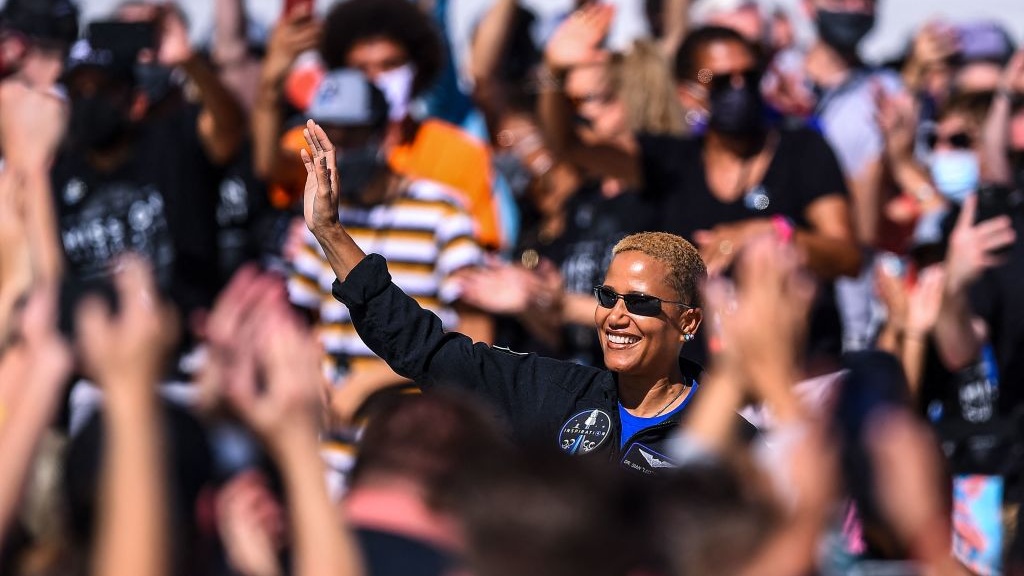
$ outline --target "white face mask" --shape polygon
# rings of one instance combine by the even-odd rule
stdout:
[[[412,88],[416,72],[415,67],[411,62],[378,75],[374,83],[383,93],[389,105],[389,119],[394,122],[407,117],[412,96]]]
[[[947,199],[959,204],[977,187],[980,176],[980,169],[978,157],[973,151],[965,150],[948,150],[934,153],[931,160],[930,167],[931,176],[936,187]]]

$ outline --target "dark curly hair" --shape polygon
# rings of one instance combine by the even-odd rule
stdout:
[[[704,26],[690,32],[677,50],[674,61],[673,72],[676,82],[696,79],[698,71],[697,66],[698,53],[709,45],[720,42],[733,42],[744,46],[759,64],[760,67],[763,55],[759,47],[750,42],[741,35],[732,29],[718,26]]]
[[[443,58],[443,48],[441,35],[430,18],[415,5],[407,0],[349,0],[335,5],[327,15],[320,49],[322,57],[329,69],[345,67],[347,56],[355,44],[364,41],[383,38],[394,41],[405,49],[416,67],[416,74],[413,85],[413,94],[418,95],[433,84],[441,69]]]

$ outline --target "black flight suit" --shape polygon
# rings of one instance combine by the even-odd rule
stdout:
[[[474,342],[463,334],[443,331],[440,318],[423,309],[392,282],[383,257],[373,253],[357,265],[343,283],[335,281],[332,295],[350,309],[353,324],[365,344],[397,373],[416,382],[426,390],[443,386],[469,390],[486,398],[506,419],[515,437],[520,440],[549,442],[570,453],[601,455],[628,468],[646,473],[673,466],[666,444],[686,410],[681,411],[663,422],[640,431],[621,443],[616,376],[610,371],[530,354],[522,354]],[[701,373],[699,365],[680,359],[683,376],[693,384]],[[751,438],[756,429],[737,415],[737,426],[746,437]]]

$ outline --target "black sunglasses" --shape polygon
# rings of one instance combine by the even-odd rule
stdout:
[[[944,137],[933,131],[925,135],[925,142],[929,150],[934,150],[939,143],[948,143],[952,148],[962,150],[971,148],[973,143],[971,137],[968,133],[961,131]]]
[[[608,287],[603,285],[594,287],[593,292],[600,306],[609,309],[614,308],[618,299],[622,299],[628,312],[640,316],[655,317],[661,314],[661,307],[662,303],[676,305],[691,309],[690,305],[679,302],[663,300],[657,297],[643,294],[620,294]]]
[[[744,86],[758,88],[761,81],[761,72],[757,69],[750,69],[726,74],[715,74],[707,81],[701,81],[710,93],[719,93],[731,87],[735,76],[742,78]]]

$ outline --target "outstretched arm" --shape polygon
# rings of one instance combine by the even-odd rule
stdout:
[[[342,226],[339,219],[340,181],[336,166],[336,150],[321,126],[309,120],[303,133],[309,150],[302,150],[300,154],[307,173],[307,179],[304,191],[304,215],[307,226],[322,247],[338,280],[344,282],[350,271],[367,256]]]
[[[307,172],[307,181],[304,196],[304,215],[307,225],[321,246],[338,280],[334,286],[334,296],[349,307],[354,325],[363,341],[398,374],[422,384],[440,384],[475,390],[491,398],[499,408],[530,402],[540,403],[552,389],[588,385],[588,379],[596,378],[602,371],[570,363],[494,350],[485,344],[476,343],[462,334],[444,331],[439,318],[421,307],[392,283],[383,258],[366,255],[347,233],[338,218],[339,191],[343,184],[335,170],[335,149],[321,127],[310,121],[304,133],[309,150],[301,153]],[[504,410],[513,418],[512,410]]]
[[[961,213],[950,237],[946,260],[946,275],[942,302],[934,330],[934,340],[940,357],[946,368],[952,371],[960,370],[979,358],[985,337],[976,330],[968,294],[970,287],[980,279],[985,270],[1001,264],[1004,260],[995,252],[1016,241],[1016,234],[1009,216],[1001,216],[974,224],[977,202],[976,196],[971,195],[964,201]]]
[[[1012,58],[1004,71],[982,130],[983,157],[981,164],[983,168],[982,179],[990,182],[1011,183],[1013,179],[1011,166],[1006,153],[1008,146],[1010,119],[1012,111],[1012,99],[1015,94],[1019,94],[1024,86],[1024,51],[1019,51]]]
[[[167,491],[159,406],[155,388],[167,354],[174,344],[176,331],[167,327],[174,313],[159,303],[151,270],[139,259],[125,258],[115,279],[120,308],[115,316],[103,301],[94,297],[83,302],[78,309],[76,323],[80,328],[81,355],[88,375],[104,389],[104,461],[100,479],[100,513],[93,564],[94,573],[103,576],[125,573],[153,576],[168,574]]]
[[[574,109],[563,87],[569,72],[575,66],[606,66],[609,54],[598,47],[610,28],[615,8],[606,4],[589,4],[573,13],[555,32],[545,48],[544,63],[548,78],[542,85],[537,111],[540,124],[549,147],[557,155],[586,172],[599,176],[618,178],[633,186],[640,183],[640,168],[635,147],[631,150],[607,144],[588,144],[582,141],[576,133],[573,125]]]

